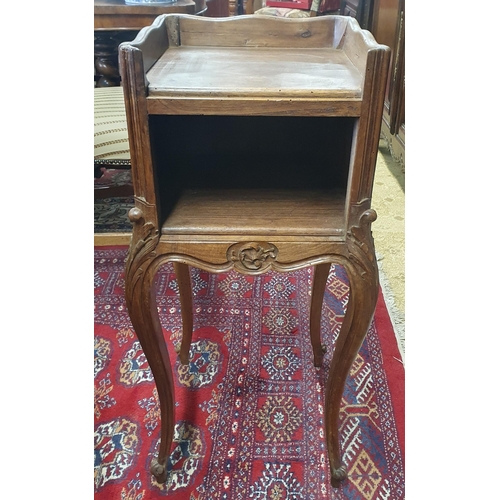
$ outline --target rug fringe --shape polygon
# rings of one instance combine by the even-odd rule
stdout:
[[[383,257],[380,253],[376,252],[376,256],[379,270],[379,279],[385,302],[393,328],[401,358],[403,365],[405,364],[405,317],[404,313],[400,311],[396,305],[394,295],[387,277],[383,269],[382,261]]]

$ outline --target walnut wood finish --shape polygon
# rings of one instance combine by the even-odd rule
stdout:
[[[179,352],[182,364],[188,361],[192,329],[192,312],[189,265],[217,274],[233,269],[248,275],[260,275],[272,269],[283,273],[315,265],[311,304],[310,332],[315,366],[322,366],[324,353],[320,329],[323,295],[331,263],[345,266],[350,282],[350,295],[346,313],[336,344],[325,393],[325,424],[332,485],[338,487],[347,472],[341,461],[338,431],[338,418],[346,377],[365,336],[375,308],[378,290],[378,273],[370,224],[377,218],[370,204],[390,50],[379,44],[352,19],[335,15],[298,20],[249,15],[219,20],[184,15],[161,15],[133,41],[120,46],[120,60],[126,104],[136,207],[128,213],[134,227],[126,271],[126,299],[132,322],[157,383],[161,410],[161,447],[151,469],[158,481],[166,481],[166,466],[174,431],[174,395],[171,368],[154,301],[153,280],[159,265],[173,261],[178,276],[184,334]],[[263,136],[274,140],[254,140]]]

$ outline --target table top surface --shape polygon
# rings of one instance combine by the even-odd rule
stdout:
[[[361,30],[356,22],[344,16],[322,16],[309,19],[286,19],[267,16],[239,16],[232,18],[213,18],[175,14],[161,16],[131,44],[144,59],[148,84],[147,107],[150,114],[271,115],[360,117],[366,89],[368,98],[372,95],[364,77],[377,73],[376,65],[386,61],[387,47],[379,45],[368,32]],[[127,60],[133,58],[127,44],[122,44],[122,52]]]
[[[317,97],[321,95],[346,99],[361,98],[362,77],[343,51],[328,48],[304,49],[237,47],[179,47],[167,50],[158,60],[148,74],[150,96],[174,95],[207,95],[214,96],[220,93],[226,96],[230,94],[273,95],[283,97]]]

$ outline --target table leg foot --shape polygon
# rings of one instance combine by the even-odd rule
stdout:
[[[152,474],[156,479],[158,483],[165,483],[167,478],[167,472],[166,461],[165,459],[165,464],[160,464],[157,459],[153,459],[151,464],[151,468],[150,469]]]
[[[343,465],[338,468],[333,468],[331,471],[331,483],[332,487],[336,488],[340,488],[341,482],[347,478],[347,472],[346,467]]]

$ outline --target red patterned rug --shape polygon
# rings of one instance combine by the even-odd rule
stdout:
[[[340,490],[331,489],[323,423],[323,392],[333,348],[348,296],[348,279],[342,267],[332,267],[325,295],[321,338],[328,348],[322,368],[314,368],[308,328],[311,268],[285,274],[271,273],[251,278],[234,272],[216,275],[192,269],[194,296],[194,329],[189,366],[181,366],[170,346],[176,393],[176,426],[167,484],[158,484],[149,472],[150,463],[158,448],[159,430],[159,410],[154,381],[129,319],[124,299],[124,263],[127,251],[124,247],[95,248],[95,463],[94,468],[95,500],[150,500],[164,498],[179,500],[234,500],[238,499],[295,500],[303,499],[396,500],[404,498],[404,370],[381,292],[374,320],[347,381],[341,413],[341,436],[343,459],[349,475]],[[171,265],[160,268],[157,281],[157,300],[166,341],[172,346],[181,340],[181,320],[175,275]]]

